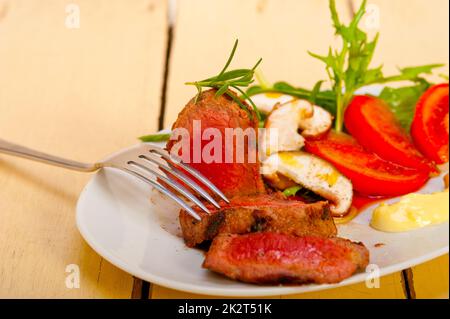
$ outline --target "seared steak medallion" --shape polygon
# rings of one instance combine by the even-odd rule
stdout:
[[[265,187],[259,171],[260,165],[257,154],[257,137],[258,121],[255,113],[248,107],[249,111],[243,110],[233,99],[226,95],[215,97],[216,90],[209,90],[202,93],[197,101],[193,98],[180,113],[172,129],[182,128],[187,130],[190,138],[187,157],[191,166],[201,172],[229,198],[238,195],[248,195],[265,193]],[[221,149],[220,154],[216,154],[205,147],[212,139],[211,135],[207,140],[201,141],[200,146],[195,149],[194,139],[201,140],[208,128],[220,133],[221,139]],[[226,128],[230,135],[230,129],[239,129],[243,132],[252,132],[254,136],[254,141],[249,143],[249,138],[237,139],[231,135],[227,149],[226,144],[227,139]],[[167,144],[167,149],[170,151],[178,141],[170,140]],[[197,132],[194,128],[194,121],[200,121],[201,127]],[[177,152],[181,157],[187,158],[180,148]],[[240,162],[236,156],[239,150],[243,156]],[[198,155],[212,155],[210,160]]]
[[[362,243],[357,243],[341,238],[328,238],[307,236],[301,237],[269,232],[242,235],[222,234],[215,237],[203,263],[203,267],[221,274],[233,279],[251,283],[285,283],[289,282],[296,283],[337,283],[349,277],[359,269],[364,269],[369,261],[369,252]]]
[[[180,211],[180,222],[184,238],[187,246],[193,247],[207,240],[212,240],[217,234],[224,233],[240,234],[259,231],[269,231],[302,236],[306,235],[327,237],[336,235],[337,231],[329,210],[329,204],[323,201],[309,204],[298,201],[285,200],[281,194],[262,194],[264,195],[235,197],[230,203],[219,210],[209,206],[212,213],[209,215],[201,211],[197,211],[202,218],[199,222],[184,211]]]

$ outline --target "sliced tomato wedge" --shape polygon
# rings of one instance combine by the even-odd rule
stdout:
[[[414,145],[408,133],[401,126],[395,116],[384,101],[378,98],[370,96],[355,96],[345,111],[344,120],[345,126],[350,134],[366,149],[375,153],[385,160],[407,167],[424,170],[435,173],[437,170],[434,164],[422,155]]]
[[[326,160],[331,163],[343,174],[352,181],[353,188],[361,194],[368,196],[397,196],[409,193],[418,190],[425,184],[429,177],[429,172],[422,170],[410,169],[382,159],[372,152],[365,150],[352,136],[342,133],[337,133],[333,131],[320,139],[308,139],[305,147],[307,151]]]
[[[414,117],[411,128],[411,133],[414,142],[417,147],[425,156],[439,164],[441,164],[449,161],[449,87],[448,83],[433,86],[426,91],[417,103]]]

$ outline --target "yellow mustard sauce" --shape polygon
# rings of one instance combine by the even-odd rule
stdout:
[[[281,161],[285,164],[291,166],[295,168],[302,169],[303,167],[303,165],[296,160],[296,159],[291,153],[287,152],[282,152],[278,154]]]
[[[423,227],[448,221],[449,217],[449,191],[447,189],[443,191],[431,194],[409,194],[402,197],[399,202],[392,204],[381,203],[374,211],[370,225],[377,230],[388,232],[400,232],[407,231]]]
[[[282,94],[277,92],[269,92],[265,93],[265,95],[268,99],[269,98],[275,99],[278,98],[282,96]]]

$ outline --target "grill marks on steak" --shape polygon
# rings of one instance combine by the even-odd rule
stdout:
[[[192,247],[212,239],[217,235],[222,233],[241,234],[258,231],[268,231],[299,236],[319,236],[326,237],[335,236],[337,232],[334,222],[330,213],[328,203],[323,201],[309,204],[298,201],[290,201],[278,194],[266,194],[262,195],[235,197],[229,205],[223,205],[219,211],[210,206],[211,215],[198,211],[202,219],[197,221],[184,211],[180,211],[180,222],[184,238],[187,246]]]
[[[226,95],[215,97],[216,90],[209,90],[202,93],[197,101],[193,99],[189,102],[178,116],[177,120],[173,125],[172,129],[183,128],[189,132],[190,140],[190,166],[198,170],[223,192],[229,199],[237,195],[248,195],[265,193],[265,189],[263,181],[259,171],[260,166],[256,147],[258,123],[256,115],[249,107],[251,116],[229,97]],[[206,163],[204,158],[200,159],[200,163],[195,163],[193,154],[194,138],[200,139],[201,136],[194,136],[194,120],[201,120],[201,135],[208,128],[213,128],[219,130],[222,138],[222,144],[221,159],[220,163]],[[250,129],[254,130],[256,141],[249,146],[248,139],[244,140],[244,163],[239,163],[234,160],[230,163],[226,163],[224,155],[231,151],[225,147],[225,128],[239,128],[243,130]],[[170,140],[167,144],[167,149],[170,151],[177,141]],[[233,159],[235,159],[236,153],[236,140],[234,137],[232,150],[234,154]],[[202,141],[201,146],[201,152],[210,141]],[[178,154],[183,158],[187,156],[181,150]],[[250,162],[253,157],[254,161]]]
[[[369,261],[369,252],[362,243],[356,243],[345,239],[316,237],[311,236],[299,237],[284,234],[269,232],[242,235],[220,234],[214,239],[203,263],[203,267],[222,274],[230,278],[251,283],[278,283],[282,282],[305,283],[337,283],[350,276],[359,269],[364,269]]]

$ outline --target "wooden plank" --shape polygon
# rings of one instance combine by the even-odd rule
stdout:
[[[232,67],[251,67],[261,56],[263,60],[260,69],[268,79],[289,81],[302,86],[311,87],[320,79],[326,79],[323,63],[309,56],[307,50],[319,53],[326,53],[330,44],[334,42],[334,34],[331,23],[327,0],[306,1],[286,0],[219,0],[215,1],[201,0],[179,0],[177,18],[175,26],[169,73],[166,111],[164,125],[169,128],[176,118],[178,113],[195,93],[195,88],[183,85],[187,81],[198,80],[217,74],[227,58],[235,39],[239,38],[240,42]],[[344,19],[348,19],[350,11],[346,0],[339,0],[338,5]]]
[[[47,152],[78,160],[93,161],[121,148],[136,142],[137,136],[157,129],[157,115],[159,111],[165,57],[167,8],[166,1],[156,0],[78,0],[73,2],[79,7],[66,7],[68,1],[58,0],[34,1],[22,0],[0,1],[0,137]],[[127,298],[131,296],[133,280],[131,276],[106,262],[83,241],[75,226],[75,206],[78,195],[90,176],[2,155],[0,159],[0,239],[0,297]],[[66,285],[66,278],[74,268],[65,268],[71,264],[78,265],[80,272],[80,288],[69,289]],[[75,27],[77,8],[80,14],[80,28]]]
[[[381,0],[369,0],[369,15],[362,21],[362,25],[371,35],[380,32],[379,42],[374,59],[374,65],[383,64],[386,75],[396,72],[396,67],[403,67],[427,64],[442,63],[447,65],[438,71],[448,75],[449,45],[449,0],[443,0],[408,0],[407,4],[403,1]],[[361,0],[353,0],[355,9],[360,4]],[[443,82],[442,78],[432,76],[432,80]]]
[[[298,85],[311,87],[320,79],[326,78],[323,64],[307,55],[307,50],[324,54],[331,42],[335,44],[327,0],[308,1],[286,0],[217,0],[213,1],[203,0],[179,0],[170,59],[166,110],[165,117],[165,127],[170,127],[178,113],[195,93],[195,88],[183,86],[185,81],[198,80],[216,74],[224,64],[230,49],[235,39],[239,38],[240,44],[232,67],[251,67],[261,55],[264,59],[261,69],[269,80],[286,80]],[[355,298],[404,298],[399,273],[382,278],[383,282],[379,289],[368,289],[362,284],[313,294],[293,295],[297,298],[312,296],[320,298],[340,298],[344,296]],[[152,294],[152,298],[193,298],[198,296],[161,287],[154,285]],[[336,1],[343,20],[350,20],[350,6],[348,0]]]
[[[380,280],[380,288],[367,288],[365,283],[356,284],[334,289],[301,294],[296,294],[281,296],[274,296],[269,298],[284,298],[307,299],[353,299],[357,298],[400,299],[404,299],[405,297],[403,290],[400,284],[400,273],[395,273],[397,274],[382,277]],[[216,298],[212,296],[196,294],[192,294],[155,285],[153,291],[152,298],[159,299],[169,298],[182,299],[195,299]]]
[[[233,297],[220,297],[208,295],[196,294],[175,290],[160,286],[156,285],[153,285],[153,289],[152,293],[150,297],[152,299],[213,299],[220,298],[229,299],[233,299]],[[264,299],[271,299],[271,297],[257,297]],[[274,298],[280,299],[280,296],[275,296]],[[240,297],[239,298],[245,299],[247,298]]]
[[[281,298],[318,299],[405,299],[405,295],[401,283],[401,273],[400,272],[380,278],[380,284],[379,288],[368,288],[365,283],[361,283],[328,290],[314,292],[310,293],[285,296]]]
[[[421,299],[433,299],[437,298],[442,299],[449,299],[449,256],[448,254],[412,268],[413,276],[412,280],[413,282],[416,298]]]
[[[378,0],[369,0],[371,16],[362,23],[371,33],[380,32],[380,39],[374,61],[375,65],[383,63],[387,74],[394,72],[397,66],[401,67],[435,63],[446,63],[445,67],[438,71],[448,75],[449,69],[448,65],[449,57],[449,0],[443,0],[409,0],[406,6],[404,1]],[[443,297],[448,296],[448,255],[429,262],[423,265],[413,268],[413,281],[416,298]],[[434,76],[429,79],[438,82],[444,82],[442,78]],[[355,7],[361,2],[354,0]],[[379,16],[378,28],[376,21]]]

